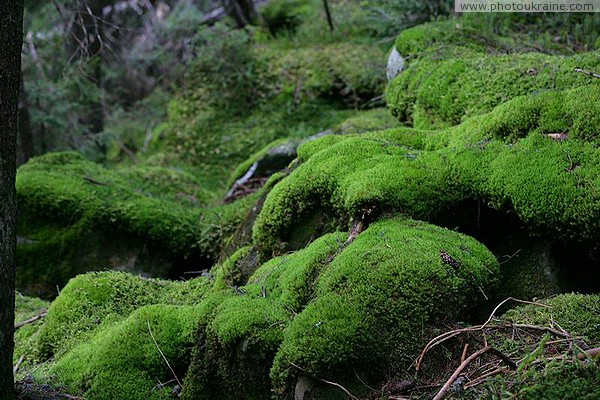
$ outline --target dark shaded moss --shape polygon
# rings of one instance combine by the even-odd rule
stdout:
[[[18,247],[17,256],[20,286],[32,292],[50,295],[55,291],[56,285],[63,286],[69,278],[84,271],[117,268],[163,277],[176,276],[180,268],[191,260],[209,265],[218,258],[224,240],[233,234],[259,194],[253,195],[229,205],[201,208],[197,202],[203,192],[189,174],[172,169],[152,167],[143,173],[140,168],[111,170],[86,160],[74,153],[54,153],[33,159],[18,170],[17,189],[20,219],[19,234],[23,239]],[[35,287],[33,282],[38,278],[40,287]]]

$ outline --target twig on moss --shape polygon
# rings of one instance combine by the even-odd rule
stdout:
[[[577,72],[582,73],[589,76],[600,79],[600,74],[599,74],[589,71],[584,70],[579,68],[575,68],[574,71]]]
[[[47,310],[44,309],[38,314],[24,321],[15,324],[14,329],[16,330],[20,328],[25,325],[30,324],[40,319],[45,317],[47,314]]]
[[[550,308],[548,305],[540,303],[521,300],[511,297],[508,298],[499,303],[493,310],[488,319],[481,325],[453,330],[446,332],[434,338],[425,346],[416,362],[416,370],[419,371],[425,354],[432,348],[442,343],[447,340],[460,334],[466,332],[480,331],[487,327],[494,317],[500,307],[509,301],[513,301],[525,304],[535,305]],[[544,328],[546,327],[530,326],[526,326],[514,324],[515,327],[527,327]],[[559,332],[559,336],[565,336]],[[554,330],[552,328],[547,328]]]
[[[174,371],[166,357],[160,348],[153,334],[151,329],[149,320],[147,320],[147,325],[148,331],[155,345],[163,359],[172,373],[179,386],[183,388],[183,386]]]
[[[16,374],[18,371],[25,358],[25,355],[21,355],[17,362],[13,368],[13,374]]]
[[[470,356],[463,362],[459,366],[452,375],[446,382],[440,390],[432,400],[441,400],[449,389],[453,383],[467,366],[472,362],[484,354],[490,352],[497,356],[507,363],[511,369],[516,369],[516,364],[500,351],[492,347],[487,346],[481,349],[474,353]]]
[[[109,184],[104,182],[100,182],[100,181],[94,179],[87,176],[84,176],[83,179],[88,182],[96,185],[103,186],[108,186]]]
[[[345,388],[341,385],[335,382],[333,382],[320,378],[316,377],[315,379],[316,379],[325,383],[336,387],[340,389],[349,397],[354,400],[359,400],[359,398],[355,396],[351,393]]]

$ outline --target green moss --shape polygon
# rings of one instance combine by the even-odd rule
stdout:
[[[389,220],[373,224],[339,254],[320,275],[317,281],[314,300],[291,322],[275,359],[271,375],[278,393],[290,393],[293,389],[294,377],[301,373],[337,381],[356,381],[356,376],[345,371],[353,369],[376,381],[392,371],[399,372],[410,366],[424,337],[416,333],[448,318],[453,319],[467,308],[474,306],[480,296],[477,287],[487,287],[492,279],[491,272],[497,270],[497,264],[493,256],[482,246],[468,237],[423,223],[409,220]],[[442,250],[448,252],[461,265],[456,271],[441,261],[440,254]]]
[[[175,259],[190,257],[209,261],[217,259],[223,241],[233,233],[260,193],[253,195],[231,204],[200,208],[196,202],[202,191],[191,175],[175,170],[155,167],[111,170],[87,161],[73,153],[57,153],[35,158],[20,168],[17,177],[17,190],[20,217],[19,234],[27,239],[18,246],[19,286],[48,296],[48,287],[53,293],[56,285],[63,286],[70,277],[82,272],[126,265],[139,253],[150,254],[149,259],[159,260],[140,267],[141,271],[157,276],[168,276]],[[32,286],[37,277],[44,286],[37,289]]]
[[[597,83],[590,77],[573,71],[577,68],[596,70],[600,64],[600,59],[596,53],[586,53],[570,57],[545,55],[538,53],[489,56],[475,56],[467,54],[459,58],[439,59],[426,57],[414,62],[391,83],[387,90],[387,99],[392,112],[403,122],[411,123],[417,128],[441,128],[455,125],[472,116],[489,112],[494,107],[517,96],[549,90],[562,90],[584,85]]]
[[[261,266],[243,287],[219,302],[213,318],[201,324],[200,341],[195,350],[192,365],[186,378],[184,398],[229,398],[234,395],[258,399],[267,397],[274,386],[276,393],[289,395],[293,390],[295,379],[300,372],[319,377],[357,383],[355,376],[343,373],[348,365],[376,382],[391,370],[398,371],[409,366],[415,350],[425,337],[413,335],[429,322],[451,319],[474,306],[479,295],[479,287],[489,287],[498,266],[492,255],[482,246],[468,237],[423,223],[409,220],[389,220],[373,224],[348,246],[343,245],[347,234],[336,233],[323,236],[302,250],[272,259]],[[461,265],[458,272],[441,261],[440,250],[448,251]],[[263,373],[270,368],[272,382]]]
[[[160,304],[141,307],[125,319],[100,331],[90,340],[82,343],[71,349],[45,372],[51,376],[59,376],[62,383],[86,397],[101,399],[126,398],[133,399],[162,398],[170,393],[175,384],[171,383],[161,386],[159,382],[173,382],[175,375],[182,376],[188,363],[189,354],[186,349],[193,344],[197,320],[200,313],[196,306],[176,306]],[[163,358],[161,352],[168,361],[174,373],[170,369]]]
[[[529,368],[520,368],[519,372],[491,380],[485,385],[483,396],[487,398],[496,393],[503,393],[502,398],[518,398],[555,400],[564,399],[596,399],[600,394],[599,388],[600,378],[600,366],[597,361],[589,360],[582,362],[573,361],[568,358],[561,360],[545,361],[543,352],[537,358],[529,359]],[[600,315],[600,295],[565,294],[543,301],[548,307],[527,305],[518,307],[509,311],[500,319],[504,322],[546,326],[550,324],[560,327],[575,336],[581,336],[589,345],[596,346],[600,341],[600,329],[598,329],[598,315]]]
[[[354,134],[363,133],[371,131],[389,129],[398,126],[398,122],[393,118],[388,110],[384,108],[377,108],[373,109],[360,111],[357,115],[347,119],[333,129],[333,132],[339,134]]]
[[[300,312],[313,296],[314,281],[330,256],[339,248],[343,234],[331,234],[319,239],[306,249],[272,260],[262,265],[250,278],[247,285],[232,291],[212,293],[202,304],[207,308],[207,317],[201,320],[199,341],[194,350],[193,360],[185,382],[184,398],[194,399],[229,398],[241,395],[248,399],[261,399],[269,397],[272,385],[268,373],[277,349],[283,338],[283,330],[295,313]],[[218,278],[220,269],[226,269],[227,265],[240,259],[245,250],[240,250],[221,267],[216,267]],[[222,286],[217,278],[213,289],[218,289]]]
[[[282,138],[300,139],[330,128],[357,114],[354,108],[366,103],[383,92],[385,53],[373,45],[339,44],[293,49],[274,49],[265,44],[248,45],[244,48],[251,52],[251,62],[235,64],[232,81],[213,89],[212,85],[224,74],[222,70],[214,71],[215,78],[192,68],[188,77],[189,88],[170,104],[169,116],[151,150],[154,154],[150,162],[160,165],[192,165],[208,189],[224,192],[226,179],[231,177],[231,166],[240,164],[272,142]],[[239,67],[251,69],[253,74],[238,72]],[[237,103],[249,91],[250,100]],[[222,89],[226,86],[234,94],[224,94]],[[228,96],[234,96],[225,104],[220,104]],[[225,56],[218,54],[219,61]],[[233,175],[239,177],[240,170]]]
[[[431,219],[450,210],[466,199],[484,200],[491,207],[509,211],[517,215],[530,230],[589,241],[597,240],[600,205],[597,194],[599,157],[596,147],[595,118],[599,102],[595,101],[583,109],[573,106],[579,98],[595,99],[600,95],[600,86],[590,85],[560,94],[540,94],[536,104],[537,112],[529,114],[521,108],[526,99],[517,99],[496,109],[492,113],[469,120],[457,127],[437,132],[420,131],[403,128],[354,136],[327,137],[302,145],[298,152],[303,163],[270,192],[254,227],[254,242],[268,253],[280,247],[281,242],[289,241],[293,226],[307,217],[316,205],[324,208],[329,215],[337,216],[342,225],[366,212],[402,212],[421,219]],[[565,141],[553,140],[540,133],[548,133],[558,127],[573,138]],[[513,142],[504,140],[524,135],[512,135],[506,126],[517,126],[529,135]]]
[[[22,365],[20,369],[21,370],[31,363],[34,348],[40,328],[45,319],[41,318],[39,320],[26,324],[15,330],[15,350],[13,356],[13,364],[16,364],[20,357],[23,356],[25,361]],[[49,308],[50,304],[49,302],[36,298],[21,295],[20,293],[16,293],[15,300],[15,324],[21,323],[29,319],[40,315]]]
[[[581,336],[591,343],[595,343],[600,342],[600,329],[598,329],[598,317],[600,314],[600,295],[563,294],[543,301],[542,302],[550,307],[543,307],[530,305],[520,306],[505,313],[502,317],[503,322],[530,324],[545,326],[552,320],[557,324],[570,333],[575,336]]]
[[[192,304],[201,299],[208,285],[205,279],[200,278],[185,282],[173,282],[142,278],[121,272],[104,272],[81,275],[72,279],[52,303],[44,324],[40,331],[36,348],[38,355],[44,359],[52,355],[60,356],[68,350],[90,338],[95,333],[103,330],[126,318],[136,309],[151,304]]]

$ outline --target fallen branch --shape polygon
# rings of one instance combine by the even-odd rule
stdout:
[[[589,76],[600,79],[600,74],[599,74],[589,71],[584,70],[579,68],[575,68],[574,71],[577,72],[582,73]]]
[[[600,347],[596,347],[598,348],[594,348],[586,350],[583,352],[578,354],[577,357],[579,360],[583,360],[587,358],[590,358],[595,357],[600,355]]]
[[[460,334],[466,332],[480,331],[487,327],[494,317],[500,307],[509,301],[513,301],[525,304],[535,305],[550,308],[550,306],[540,303],[521,300],[511,297],[509,297],[501,302],[495,307],[486,321],[481,325],[458,329],[446,332],[434,338],[425,346],[416,362],[416,370],[419,371],[425,354],[432,348],[442,343],[447,340]],[[559,336],[564,336],[560,332]],[[526,327],[525,325],[521,325],[521,327]],[[515,327],[519,327],[518,325],[514,325]],[[540,327],[535,327],[539,329]]]
[[[25,355],[21,355],[21,356],[13,368],[13,374],[16,374],[18,371],[25,358]]]
[[[47,314],[47,310],[44,309],[38,314],[24,321],[15,324],[14,329],[16,330],[20,328],[25,325],[30,324],[40,319],[45,317]]]
[[[487,346],[481,349],[470,356],[462,363],[460,365],[446,382],[440,390],[432,400],[441,400],[449,389],[453,383],[467,366],[472,362],[487,352],[491,352],[500,358],[508,364],[510,369],[516,369],[516,364],[505,355],[498,350],[492,347]]]

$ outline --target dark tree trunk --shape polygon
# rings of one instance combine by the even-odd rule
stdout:
[[[323,3],[327,19],[328,25],[330,29],[330,31],[334,32],[334,27],[332,18],[328,2],[328,0],[323,0]]]
[[[18,130],[21,147],[21,162],[26,163],[34,154],[34,145],[29,107],[24,81],[22,75],[21,77],[19,100],[19,107]]]
[[[239,28],[242,28],[250,23],[262,23],[262,18],[255,5],[253,0],[222,0],[223,7],[229,16],[234,19]]]
[[[22,28],[23,8],[23,0],[1,0],[0,5],[0,165],[0,400],[13,399],[13,375],[12,362],[14,346],[14,299],[16,232],[16,196],[15,187],[16,165],[16,140],[18,117],[19,86],[21,69]]]

